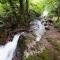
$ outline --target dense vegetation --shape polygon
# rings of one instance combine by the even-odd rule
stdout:
[[[4,1],[4,0],[2,0],[0,1],[0,24],[2,25],[0,27],[2,27],[3,26],[3,21],[4,23],[7,24],[7,22],[9,23],[11,23],[8,25],[10,27],[11,24],[14,25],[14,24],[19,24],[20,23],[21,25],[25,25],[28,24],[29,19],[27,18],[32,17],[33,18],[35,16],[35,17],[41,15],[43,13],[43,11],[47,11],[49,13],[49,15],[52,15],[52,16],[58,16],[58,20],[59,20],[59,12],[60,12],[59,8],[60,9],[60,5],[59,4],[60,4],[60,1],[59,0],[34,0],[32,1],[32,0],[6,0]],[[10,18],[10,21],[9,21],[9,18]],[[35,15],[33,16],[33,15]],[[18,22],[20,22],[18,23]],[[13,17],[13,18],[12,18]],[[7,20],[8,20],[8,21]],[[25,23],[26,22],[26,23]],[[5,26],[5,25],[4,25]]]
[[[27,0],[25,1],[25,0],[6,0],[4,1],[4,0],[2,0],[0,1],[0,17],[1,19],[0,20],[2,20],[2,18],[4,18],[4,21],[6,19],[7,21],[10,16],[11,19],[10,20],[12,20],[11,22],[8,22],[13,24],[15,24],[17,20],[17,24],[18,22],[21,22],[21,24],[25,24],[24,22],[27,22],[29,19],[28,19],[33,14],[33,15],[39,15],[40,14],[41,15],[43,13],[43,11],[45,11],[46,10],[49,13],[49,15],[58,16],[58,19],[59,19],[59,12],[60,12],[59,8],[60,9],[60,7],[59,7],[60,5],[59,4],[60,4],[60,1],[59,0],[38,0],[36,1],[36,0],[34,0],[32,1],[32,0]],[[12,18],[14,16],[14,18]],[[2,21],[1,22],[3,24]],[[12,21],[14,22],[12,23]],[[8,17],[8,18],[5,17]],[[40,13],[38,14],[38,13]],[[24,17],[22,18],[22,17]],[[53,12],[53,13],[52,13]],[[29,17],[28,16],[29,16]],[[14,21],[13,20],[14,20]],[[27,21],[26,21],[27,20]]]
[[[47,18],[50,17],[52,17],[52,19],[56,28],[60,31],[60,0],[0,0],[0,42],[3,42],[4,45],[4,42],[6,39],[8,35],[12,35],[10,34],[16,31],[14,30],[17,29],[17,32],[22,26],[23,28],[21,29],[24,29],[29,26],[29,22],[35,18],[40,16],[45,13],[47,13]],[[49,52],[46,48],[46,50],[44,50],[44,52],[40,54],[40,53],[33,56],[28,57],[26,60],[54,60],[52,59],[51,59],[50,50]],[[59,52],[60,54],[60,46],[57,46],[56,48],[56,44],[55,47]],[[49,41],[51,42],[50,39]],[[45,14],[44,16],[46,16]],[[52,43],[53,45],[53,42]],[[59,50],[58,48],[59,47]]]

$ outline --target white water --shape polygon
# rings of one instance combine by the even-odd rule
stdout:
[[[30,30],[30,32],[31,30],[36,37],[36,41],[40,41],[42,37],[42,34],[43,36],[45,31],[45,27],[42,23],[41,25],[41,21],[37,20],[35,20],[30,23],[31,25]]]
[[[17,45],[17,43],[19,39],[19,37],[22,33],[21,34],[17,34],[14,36],[12,41],[7,43],[5,46],[0,46],[0,60],[12,60],[13,56],[14,53]]]
[[[25,33],[23,32],[19,34],[17,34],[12,38],[14,39],[6,44],[4,45],[6,46],[0,46],[0,60],[12,60],[13,56],[14,53],[17,45],[18,39],[19,41],[19,37],[22,33],[23,34]],[[35,41],[36,39],[36,41],[40,41],[42,37],[42,34],[43,36],[45,31],[45,27],[42,23],[41,25],[41,21],[37,20],[35,20],[29,23],[31,24],[30,30],[34,32],[33,33],[36,37]]]

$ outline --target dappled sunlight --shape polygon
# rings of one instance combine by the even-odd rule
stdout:
[[[46,10],[44,10],[42,15],[43,17],[46,16],[44,17],[48,16],[48,13],[50,13]]]
[[[54,47],[53,44],[50,44],[48,40],[48,38],[50,39],[49,37],[51,37],[51,38],[56,38],[57,40],[59,40],[59,41],[57,41],[54,39],[54,41],[59,42],[60,41],[60,0],[0,0],[0,60],[26,60],[26,59],[23,58],[26,58],[26,56],[29,57],[30,55],[35,55],[36,53],[37,57],[36,58],[38,57],[39,58],[40,57],[40,59],[36,59],[36,60],[60,60],[60,54],[59,54],[59,59],[55,59],[55,57],[57,58],[57,55],[56,56],[54,55],[54,59],[50,59],[51,57],[49,59],[47,59],[48,57],[46,57],[47,54],[44,55],[43,53],[44,57],[42,56],[41,57],[39,56],[40,54],[38,55],[38,53],[40,53],[42,51],[43,52],[42,47],[44,47],[44,50],[45,48],[48,48],[49,50],[54,50],[52,52],[54,51],[54,54],[55,54],[56,51],[55,50],[57,50],[58,53],[60,52],[60,49],[58,49],[58,48],[60,48],[60,46],[57,48],[57,49],[54,49]],[[31,58],[27,59],[27,60],[31,60]],[[13,38],[14,35],[14,38]],[[32,57],[35,58],[35,57]],[[35,59],[32,59],[35,60]],[[18,34],[16,35],[16,34]],[[19,35],[19,34],[21,34]],[[20,40],[18,41],[18,40]],[[22,33],[22,34],[21,33]],[[48,37],[48,38],[47,37]],[[12,39],[13,38],[13,39]],[[57,50],[58,49],[58,50]],[[58,50],[59,50],[59,51]],[[53,56],[52,56],[53,57]]]
[[[45,0],[32,0],[32,3],[38,3],[43,1]]]

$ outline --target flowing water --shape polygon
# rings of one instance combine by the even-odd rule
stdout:
[[[30,31],[32,31],[32,32],[35,36],[36,37],[36,41],[40,41],[42,36],[43,35],[44,35],[45,30],[45,26],[40,22],[42,21],[36,20],[35,20],[30,23],[31,27],[30,26]]]
[[[18,34],[17,34],[14,36],[12,41],[7,43],[7,44],[4,45],[6,46],[0,46],[0,60],[12,60],[13,56],[14,53],[16,48],[17,44],[18,41],[20,36],[22,33]]]
[[[19,38],[23,33],[24,36],[24,32],[22,32],[22,33],[14,35],[13,39],[14,40],[10,41],[3,46],[0,46],[0,60],[12,60],[12,59],[14,55],[15,50],[18,42]],[[40,40],[42,36],[43,34],[44,36],[45,29],[44,25],[40,23],[42,22],[38,20],[35,20],[31,22],[30,25],[31,25],[30,28],[30,32],[31,30],[34,36],[35,34],[36,40],[36,41],[40,41]]]

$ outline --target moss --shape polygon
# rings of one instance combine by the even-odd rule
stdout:
[[[43,53],[36,54],[28,57],[29,58],[23,59],[26,60],[52,60],[52,58],[50,57],[52,57],[48,49],[47,49],[43,51]]]

